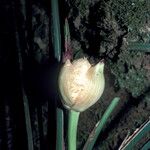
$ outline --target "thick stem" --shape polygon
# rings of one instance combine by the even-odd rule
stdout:
[[[77,135],[77,131],[78,121],[80,113],[81,112],[75,112],[77,111],[70,110],[69,112],[68,127],[68,150],[76,150],[76,145],[77,143],[76,144]]]

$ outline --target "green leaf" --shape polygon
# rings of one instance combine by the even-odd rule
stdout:
[[[150,149],[150,141],[148,141],[142,148],[141,150],[146,150]]]
[[[60,25],[59,10],[58,0],[51,0],[51,14],[52,12],[51,18],[52,16],[51,22],[51,24],[52,22],[51,27],[52,43],[54,51],[55,58],[59,61],[60,61],[61,55],[61,38]]]
[[[57,108],[57,128],[56,143],[56,150],[63,150],[64,148],[64,119],[63,110],[59,108]]]
[[[28,150],[34,150],[33,141],[32,129],[31,125],[31,121],[30,114],[29,105],[26,93],[25,93],[24,89],[22,89],[23,95],[23,100],[24,108],[25,118],[26,128],[27,136],[28,146]]]
[[[150,44],[148,43],[142,43],[134,42],[130,42],[128,46],[128,49],[131,50],[145,52],[150,52]]]
[[[102,117],[100,121],[98,121],[98,122],[95,126],[88,138],[88,139],[85,144],[83,150],[92,150],[95,143],[98,137],[106,123],[111,114],[117,105],[120,99],[121,98],[118,97],[114,98],[109,106]]]
[[[134,147],[137,143],[137,142],[141,140],[146,133],[150,132],[150,120],[147,121],[139,128],[130,136],[129,137],[124,143],[126,143],[119,149],[122,150],[129,150],[134,149]],[[147,145],[144,146],[147,147]]]

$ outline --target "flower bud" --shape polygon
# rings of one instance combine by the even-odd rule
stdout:
[[[68,109],[71,109],[75,111],[81,112],[87,109],[91,106],[96,103],[101,96],[104,90],[105,81],[104,76],[104,63],[102,62],[100,62],[94,66],[92,66],[86,58],[80,58],[82,59],[75,60],[71,63],[69,59],[67,60],[61,70],[59,77],[59,88],[62,98],[62,102],[64,106]]]

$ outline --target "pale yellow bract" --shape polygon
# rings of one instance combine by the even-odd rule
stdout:
[[[92,66],[86,58],[80,58],[82,59],[74,60],[71,64],[70,60],[67,60],[63,66],[60,73],[59,78],[59,87],[62,98],[62,102],[64,106],[68,109],[71,109],[75,111],[81,112],[87,109],[91,106],[97,102],[97,101],[101,96],[104,90],[105,81],[104,76],[104,63],[102,62],[100,62],[94,66]]]

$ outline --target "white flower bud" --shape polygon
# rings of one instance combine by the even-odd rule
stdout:
[[[101,96],[104,90],[105,81],[104,76],[104,63],[102,62],[100,62],[94,66],[92,66],[86,58],[80,58],[82,59],[74,60],[71,64],[70,60],[67,60],[61,70],[59,77],[59,87],[62,98],[62,102],[64,106],[68,109],[72,109],[72,110],[81,112],[87,109],[91,106],[96,103]]]

